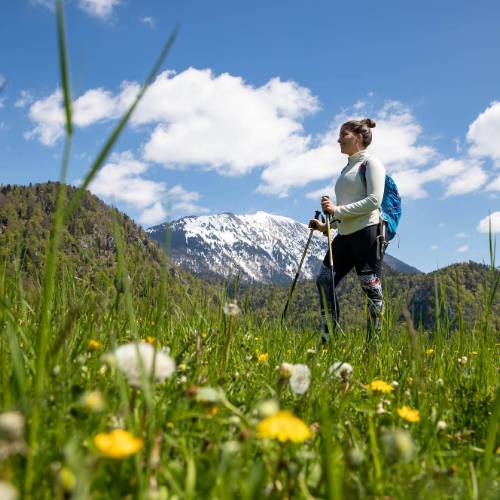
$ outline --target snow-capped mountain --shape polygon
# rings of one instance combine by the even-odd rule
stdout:
[[[231,213],[203,216],[189,216],[170,223],[169,246],[169,253],[174,262],[198,275],[227,277],[236,275],[240,271],[242,280],[266,283],[288,283],[294,277],[309,234],[308,226],[289,218],[260,211],[253,214],[237,215]],[[327,248],[327,238],[315,231],[301,271],[302,278],[311,279],[316,275]],[[165,235],[166,223],[145,230],[151,237],[164,246],[166,240]]]

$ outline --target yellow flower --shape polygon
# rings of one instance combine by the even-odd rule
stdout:
[[[97,351],[101,347],[101,343],[99,341],[92,339],[88,341],[88,348],[93,351]]]
[[[146,338],[146,342],[151,345],[153,345],[157,344],[157,340],[152,336],[147,336]]]
[[[394,389],[391,385],[386,382],[382,380],[375,380],[370,383],[368,387],[373,391],[376,392],[385,393],[389,393],[393,391]]]
[[[263,353],[259,354],[257,359],[259,363],[266,363],[268,361],[269,355],[268,353]]]
[[[429,356],[433,354],[434,350],[435,349],[429,348],[426,351],[426,355]]]
[[[473,352],[470,352],[471,357],[475,357],[478,356],[479,352],[475,351],[471,351]]]
[[[101,412],[104,408],[104,401],[102,395],[99,391],[91,391],[89,392],[85,392],[82,397],[81,400],[82,405],[88,410],[92,412]]]
[[[220,410],[218,406],[217,405],[213,405],[208,407],[205,409],[205,414],[211,417],[212,417],[216,416],[219,412]]]
[[[400,408],[399,407],[397,411],[400,417],[409,422],[414,423],[419,422],[420,420],[420,414],[418,409],[414,409],[408,406],[404,406]]]
[[[280,411],[275,414],[262,420],[257,426],[257,437],[273,439],[283,442],[290,441],[296,443],[301,443],[309,439],[312,435],[310,428],[300,419],[288,411]]]
[[[143,445],[143,440],[135,437],[129,432],[123,429],[116,429],[108,433],[99,433],[94,438],[94,444],[101,454],[107,457],[118,459],[124,458],[136,453],[142,449]]]

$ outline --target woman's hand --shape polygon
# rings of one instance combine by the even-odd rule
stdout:
[[[312,229],[317,230],[324,233],[326,230],[326,223],[323,223],[317,219],[311,219],[309,222],[309,223],[308,227]]]
[[[335,206],[334,204],[328,196],[323,196],[321,199],[321,206],[324,213],[333,214],[335,210]]]

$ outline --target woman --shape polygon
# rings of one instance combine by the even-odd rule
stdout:
[[[327,195],[321,198],[322,209],[332,222],[331,226],[337,228],[337,234],[332,243],[332,251],[335,288],[354,266],[361,286],[368,298],[369,314],[367,326],[368,341],[379,331],[384,307],[381,283],[381,273],[383,254],[380,235],[382,225],[380,208],[383,196],[385,183],[385,170],[381,162],[366,151],[372,140],[371,128],[375,127],[375,122],[368,118],[363,120],[351,120],[342,125],[338,140],[342,153],[348,155],[348,163],[341,173],[335,185],[336,205]],[[332,284],[332,274],[329,267],[329,254],[327,253],[317,280],[323,326],[322,340],[328,342],[330,334],[327,315],[331,316],[334,330],[339,320],[339,306]],[[326,224],[312,219],[309,226],[326,233]]]

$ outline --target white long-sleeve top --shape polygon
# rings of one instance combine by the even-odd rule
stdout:
[[[349,157],[347,166],[343,169],[335,185],[336,201],[336,206],[333,218],[337,220],[337,226],[339,234],[346,235],[353,233],[368,226],[379,223],[380,219],[380,208],[383,196],[385,184],[385,170],[380,160],[371,156],[365,149]],[[365,179],[362,178],[359,168],[363,162],[366,162],[366,170]]]

